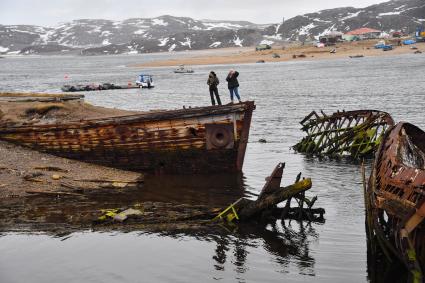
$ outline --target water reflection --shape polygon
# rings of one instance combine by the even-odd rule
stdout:
[[[252,248],[258,248],[260,247],[266,251],[273,257],[272,261],[279,264],[279,272],[286,273],[290,271],[290,264],[295,262],[300,274],[315,276],[314,267],[315,261],[310,252],[309,246],[310,242],[317,239],[318,235],[311,224],[305,224],[301,222],[281,221],[271,224],[243,224],[239,225],[233,234],[223,235],[212,237],[216,244],[215,254],[213,258],[215,261],[214,268],[217,270],[224,270],[228,255],[233,254],[234,261],[232,263],[235,267],[236,273],[245,273],[247,269],[246,263],[250,254],[249,250]]]
[[[368,273],[368,278],[371,283],[384,283],[389,282],[400,283],[409,282],[408,277],[408,273],[404,265],[395,259],[389,261],[383,253],[379,250],[377,240],[368,239],[367,251]]]
[[[245,195],[246,190],[243,175],[232,174],[220,176],[194,176],[190,178],[178,176],[147,176],[144,185],[135,191],[125,192],[111,192],[103,194],[88,195],[84,198],[56,198],[34,197],[5,201],[0,209],[3,215],[8,215],[7,219],[2,217],[1,233],[7,237],[9,231],[24,231],[30,234],[35,233],[34,238],[41,232],[61,241],[74,241],[73,235],[91,228],[92,221],[99,209],[111,207],[122,207],[136,203],[151,202],[167,202],[177,206],[182,204],[195,205],[204,205],[208,207],[222,207]],[[320,224],[310,224],[294,221],[278,221],[266,223],[243,223],[239,225],[214,225],[202,222],[179,226],[170,226],[164,225],[151,230],[148,225],[145,230],[140,230],[139,237],[152,236],[156,238],[192,239],[197,242],[203,242],[214,243],[214,247],[201,252],[210,254],[213,263],[211,268],[218,272],[229,272],[229,265],[237,275],[238,282],[245,282],[247,272],[253,269],[252,260],[258,260],[258,249],[265,251],[261,256],[264,260],[275,264],[279,273],[297,272],[303,275],[315,276],[315,260],[310,251],[310,243],[318,240],[318,234],[314,226]],[[112,228],[119,233],[129,231],[125,226]],[[110,231],[109,227],[95,227],[98,232],[103,230]],[[127,246],[124,241],[122,245]]]

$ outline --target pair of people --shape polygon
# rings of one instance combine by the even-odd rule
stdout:
[[[234,94],[240,103],[241,101],[238,91],[239,83],[237,79],[238,75],[240,74],[236,71],[232,69],[226,78],[226,80],[228,83],[228,88],[230,92],[231,103],[235,102],[234,101]],[[218,105],[222,105],[221,102],[220,97],[218,93],[218,88],[219,80],[215,72],[211,71],[208,78],[207,83],[209,85],[209,89],[211,98],[212,105],[215,105],[214,94],[217,101]]]

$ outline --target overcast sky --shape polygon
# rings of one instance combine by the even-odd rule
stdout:
[[[301,14],[332,8],[348,6],[359,7],[365,7],[369,5],[385,2],[387,0],[0,0],[0,24],[31,24],[45,26],[54,26],[61,22],[70,21],[76,19],[100,19],[121,20],[136,17],[149,18],[166,14],[176,16],[185,16],[197,19],[240,20],[245,20],[257,23],[276,23],[281,21],[283,17],[288,18]]]

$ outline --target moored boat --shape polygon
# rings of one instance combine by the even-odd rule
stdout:
[[[194,73],[194,70],[192,68],[188,68],[183,65],[181,65],[173,71],[175,72],[173,73]]]
[[[188,173],[231,172],[241,171],[249,134],[252,112],[255,108],[254,102],[243,103],[220,106],[213,106],[164,111],[153,111],[140,114],[100,119],[83,120],[67,123],[0,127],[0,139],[17,144],[59,156],[124,169],[136,171],[150,171],[168,173]]]
[[[376,237],[382,248],[387,251],[386,255],[392,253],[403,261],[411,272],[412,276],[421,282],[422,275],[425,270],[425,149],[425,132],[411,124],[402,122],[392,127],[387,131],[377,152],[365,196],[366,200],[368,230],[371,237]]]

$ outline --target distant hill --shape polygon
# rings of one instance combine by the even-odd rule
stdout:
[[[377,29],[389,33],[393,31],[403,31],[409,33],[414,32],[417,26],[425,24],[425,0],[393,0],[391,1],[382,3],[358,9],[358,8],[349,7],[323,10],[316,13],[311,13],[295,17],[288,20],[282,24],[273,26],[271,30],[275,29],[274,35],[286,40],[303,40],[316,37],[327,33],[332,30],[336,30],[345,32],[363,27],[367,27]]]
[[[190,50],[242,46],[252,46],[262,42],[271,44],[281,41],[313,39],[331,30],[347,31],[365,26],[389,32],[396,30],[402,30],[408,32],[413,32],[416,26],[425,24],[425,2],[421,0],[393,0],[387,2],[360,9],[350,7],[331,9],[294,17],[278,24],[263,25],[242,21],[198,20],[186,17],[175,17],[167,15],[154,18],[136,18],[119,21],[114,21],[98,19],[82,19],[64,23],[55,27],[44,27],[28,25],[0,25],[0,54],[33,54],[78,52],[83,55],[138,53]]]

